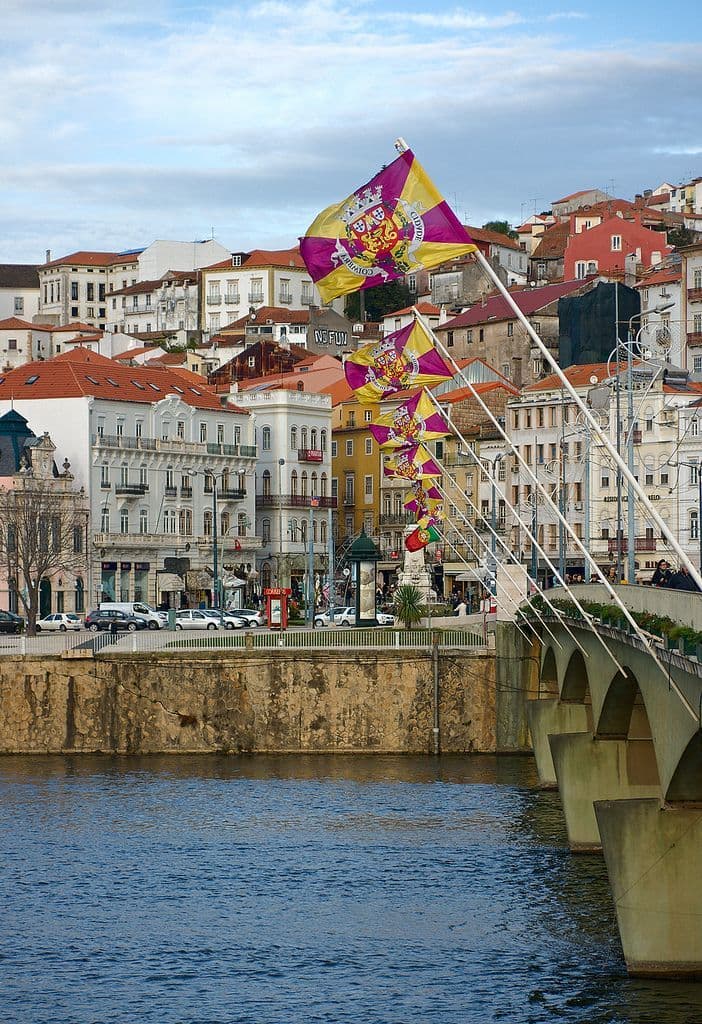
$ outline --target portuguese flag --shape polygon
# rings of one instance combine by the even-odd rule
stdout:
[[[425,527],[419,527],[405,539],[405,546],[410,551],[416,551],[425,547],[430,543],[440,540],[440,534],[432,525]]]

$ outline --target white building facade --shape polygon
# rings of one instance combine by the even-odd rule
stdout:
[[[212,603],[216,529],[219,578],[245,574],[253,570],[257,544],[254,528],[254,480],[256,456],[251,415],[233,405],[223,405],[207,387],[194,387],[170,370],[124,366],[84,350],[28,366],[5,377],[0,384],[0,412],[12,406],[51,435],[70,462],[77,486],[84,486],[90,505],[92,545],[88,589],[90,606],[101,600],[143,600],[153,604]]]
[[[332,554],[332,515],[338,500],[332,493],[331,438],[331,400],[328,395],[286,390],[265,390],[239,393],[232,397],[240,407],[254,414],[258,458],[256,472],[256,527],[261,546],[258,567],[262,586],[291,586],[296,593],[304,593],[308,584],[310,558],[314,567],[315,585],[327,574]]]

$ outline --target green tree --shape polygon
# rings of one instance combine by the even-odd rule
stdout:
[[[693,244],[699,239],[697,233],[692,231],[683,225],[667,232],[667,239],[669,244],[678,248]]]
[[[421,592],[416,586],[404,584],[396,589],[394,596],[394,603],[395,615],[404,625],[408,629],[420,622],[426,611]]]
[[[375,321],[381,320],[385,315],[407,307],[412,303],[413,297],[407,285],[400,280],[396,280],[376,287],[363,290],[366,320]],[[346,316],[353,321],[360,321],[360,291],[347,296],[345,310]]]
[[[482,226],[484,229],[493,231],[505,235],[510,238],[516,240],[518,239],[518,234],[505,219],[500,221],[489,221]]]

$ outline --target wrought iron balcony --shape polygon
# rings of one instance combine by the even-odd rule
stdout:
[[[238,292],[226,292],[224,298],[225,304],[232,305],[238,305],[240,302],[240,296]]]
[[[117,496],[128,497],[132,497],[143,496],[148,490],[148,485],[144,483],[118,483],[115,487],[115,493]]]
[[[702,302],[702,287],[694,287],[688,289],[687,294],[688,301],[695,302]]]
[[[655,552],[657,549],[657,538],[637,537],[634,542],[634,548],[635,552]],[[616,554],[618,550],[618,543],[617,538],[608,538],[607,542],[608,554]],[[621,549],[624,554],[628,553],[628,538],[621,538]]]
[[[230,487],[220,488],[218,491],[218,496],[224,499],[241,500],[246,497],[246,489]]]
[[[256,506],[263,508],[294,507],[310,507],[311,501],[313,500],[311,495],[286,494],[281,495],[273,494],[260,494],[256,496]],[[337,497],[333,496],[324,496],[320,497],[315,497],[319,508],[337,508]]]
[[[207,305],[221,305],[222,301],[222,296],[218,293],[216,294],[208,294],[206,299]]]

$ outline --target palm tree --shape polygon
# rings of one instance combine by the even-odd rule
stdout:
[[[395,590],[394,599],[395,615],[402,623],[408,629],[420,622],[425,613],[425,608],[421,591],[413,585],[402,585]]]

